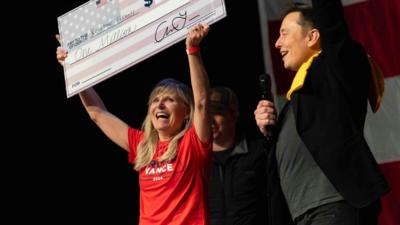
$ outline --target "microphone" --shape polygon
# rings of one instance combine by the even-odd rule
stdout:
[[[267,100],[272,102],[271,85],[271,79],[269,74],[261,74],[259,77],[259,86],[261,93],[261,99],[263,100]]]
[[[269,74],[260,74],[259,79],[259,86],[261,94],[261,99],[263,100],[267,100],[273,102],[271,90],[271,79]],[[268,132],[266,137],[268,141],[273,135],[274,131],[274,125],[267,125],[266,128]]]

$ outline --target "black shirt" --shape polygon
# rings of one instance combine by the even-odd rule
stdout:
[[[208,197],[208,204],[209,208],[211,225],[251,225],[268,224],[266,219],[267,213],[266,208],[267,204],[266,197],[266,178],[265,174],[266,170],[266,158],[263,147],[262,140],[249,142],[243,139],[231,149],[219,152],[214,152],[214,159]]]

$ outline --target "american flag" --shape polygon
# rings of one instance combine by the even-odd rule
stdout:
[[[63,42],[63,47],[70,51],[76,46],[82,43],[88,39],[90,35],[94,35],[95,31],[99,31],[106,26],[111,27],[113,22],[116,23],[115,18],[120,17],[120,6],[119,1],[115,0],[95,0],[81,6],[70,12],[65,15],[58,18],[59,25],[59,29]]]

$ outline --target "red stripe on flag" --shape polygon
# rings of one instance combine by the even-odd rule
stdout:
[[[400,0],[370,0],[361,3],[348,6],[344,8],[346,19],[353,37],[364,45],[367,51],[379,64],[385,77],[400,75]]]

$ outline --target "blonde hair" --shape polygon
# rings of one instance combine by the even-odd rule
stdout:
[[[165,161],[172,160],[176,156],[178,147],[178,142],[192,125],[193,114],[194,110],[192,93],[190,89],[185,84],[178,81],[174,79],[164,79],[155,86],[150,95],[148,102],[148,106],[149,108],[152,102],[159,94],[168,93],[174,93],[178,96],[178,101],[184,104],[188,108],[190,108],[189,118],[184,125],[179,133],[175,135],[169,143],[167,151],[160,157],[159,161]],[[148,107],[147,115],[142,125],[142,129],[144,133],[143,138],[139,144],[137,148],[137,155],[135,161],[134,169],[138,171],[150,163],[155,153],[159,139],[158,132],[154,127],[151,120],[151,115]]]

